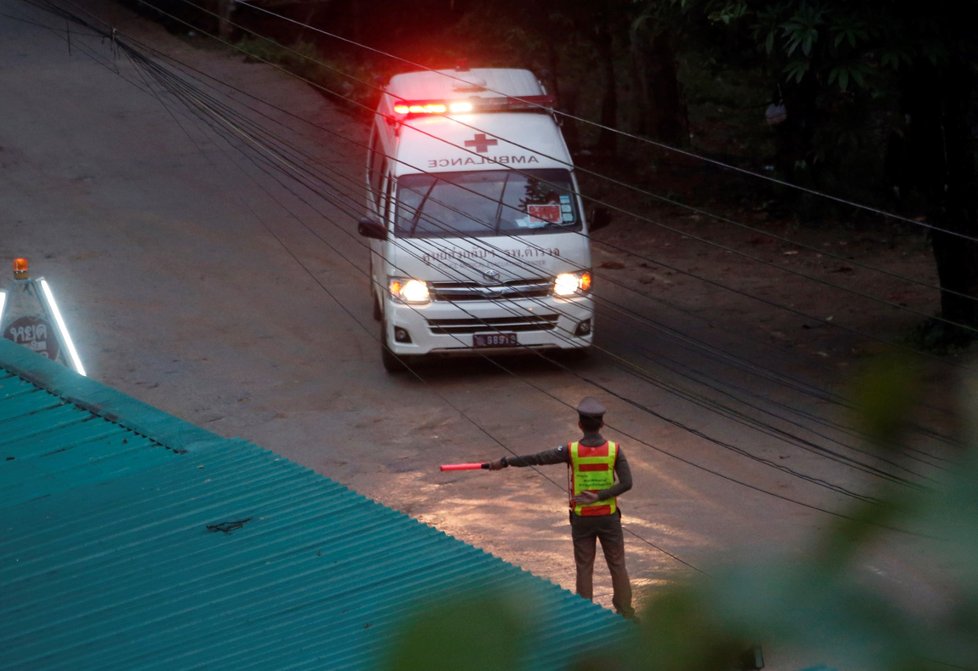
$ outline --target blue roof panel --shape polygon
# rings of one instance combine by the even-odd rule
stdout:
[[[473,589],[514,590],[540,606],[534,611],[534,644],[525,669],[563,669],[577,652],[623,636],[628,626],[615,614],[249,442],[221,438],[74,373],[0,338],[0,648],[1,669],[168,669],[199,668],[272,669],[371,669],[393,639],[402,617],[418,604],[438,595]]]

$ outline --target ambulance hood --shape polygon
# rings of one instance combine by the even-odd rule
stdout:
[[[525,279],[551,278],[559,273],[590,269],[590,253],[585,235],[579,231],[561,232],[526,236],[467,238],[420,238],[398,239],[392,250],[391,262],[397,272],[423,280],[437,282],[469,282],[490,286]]]

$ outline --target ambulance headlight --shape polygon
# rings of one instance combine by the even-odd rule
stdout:
[[[591,286],[591,271],[582,271],[571,273],[561,273],[556,276],[553,287],[553,295],[560,297],[570,297],[576,295],[583,295],[589,293]]]
[[[390,294],[393,299],[400,302],[408,304],[426,304],[430,302],[430,295],[427,283],[416,279],[399,277],[390,277],[388,285]]]

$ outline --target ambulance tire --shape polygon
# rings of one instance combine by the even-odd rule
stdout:
[[[388,373],[398,373],[404,371],[405,367],[401,360],[400,361],[386,345],[382,346],[382,362],[385,369]]]
[[[373,319],[377,321],[382,321],[382,313],[379,300],[375,292],[372,291],[371,294],[373,315]]]
[[[397,373],[403,371],[405,367],[404,363],[389,349],[387,341],[387,321],[382,319],[381,322],[381,354],[383,366],[388,373]]]
[[[374,286],[373,260],[371,255],[368,278],[370,285],[370,292],[372,307],[372,315],[374,320],[381,321],[383,316],[379,297]]]

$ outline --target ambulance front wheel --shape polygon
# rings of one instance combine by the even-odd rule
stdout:
[[[387,372],[394,373],[403,371],[405,368],[404,364],[397,358],[385,344],[382,347],[381,353],[383,366]]]
[[[372,308],[372,315],[374,320],[381,321],[383,315],[379,298],[376,290],[373,284],[375,276],[374,273],[373,259],[371,254],[369,266],[369,272],[368,276],[370,284],[370,293]]]
[[[373,319],[377,321],[381,321],[383,316],[379,300],[374,292],[371,292],[371,296],[373,313]]]

